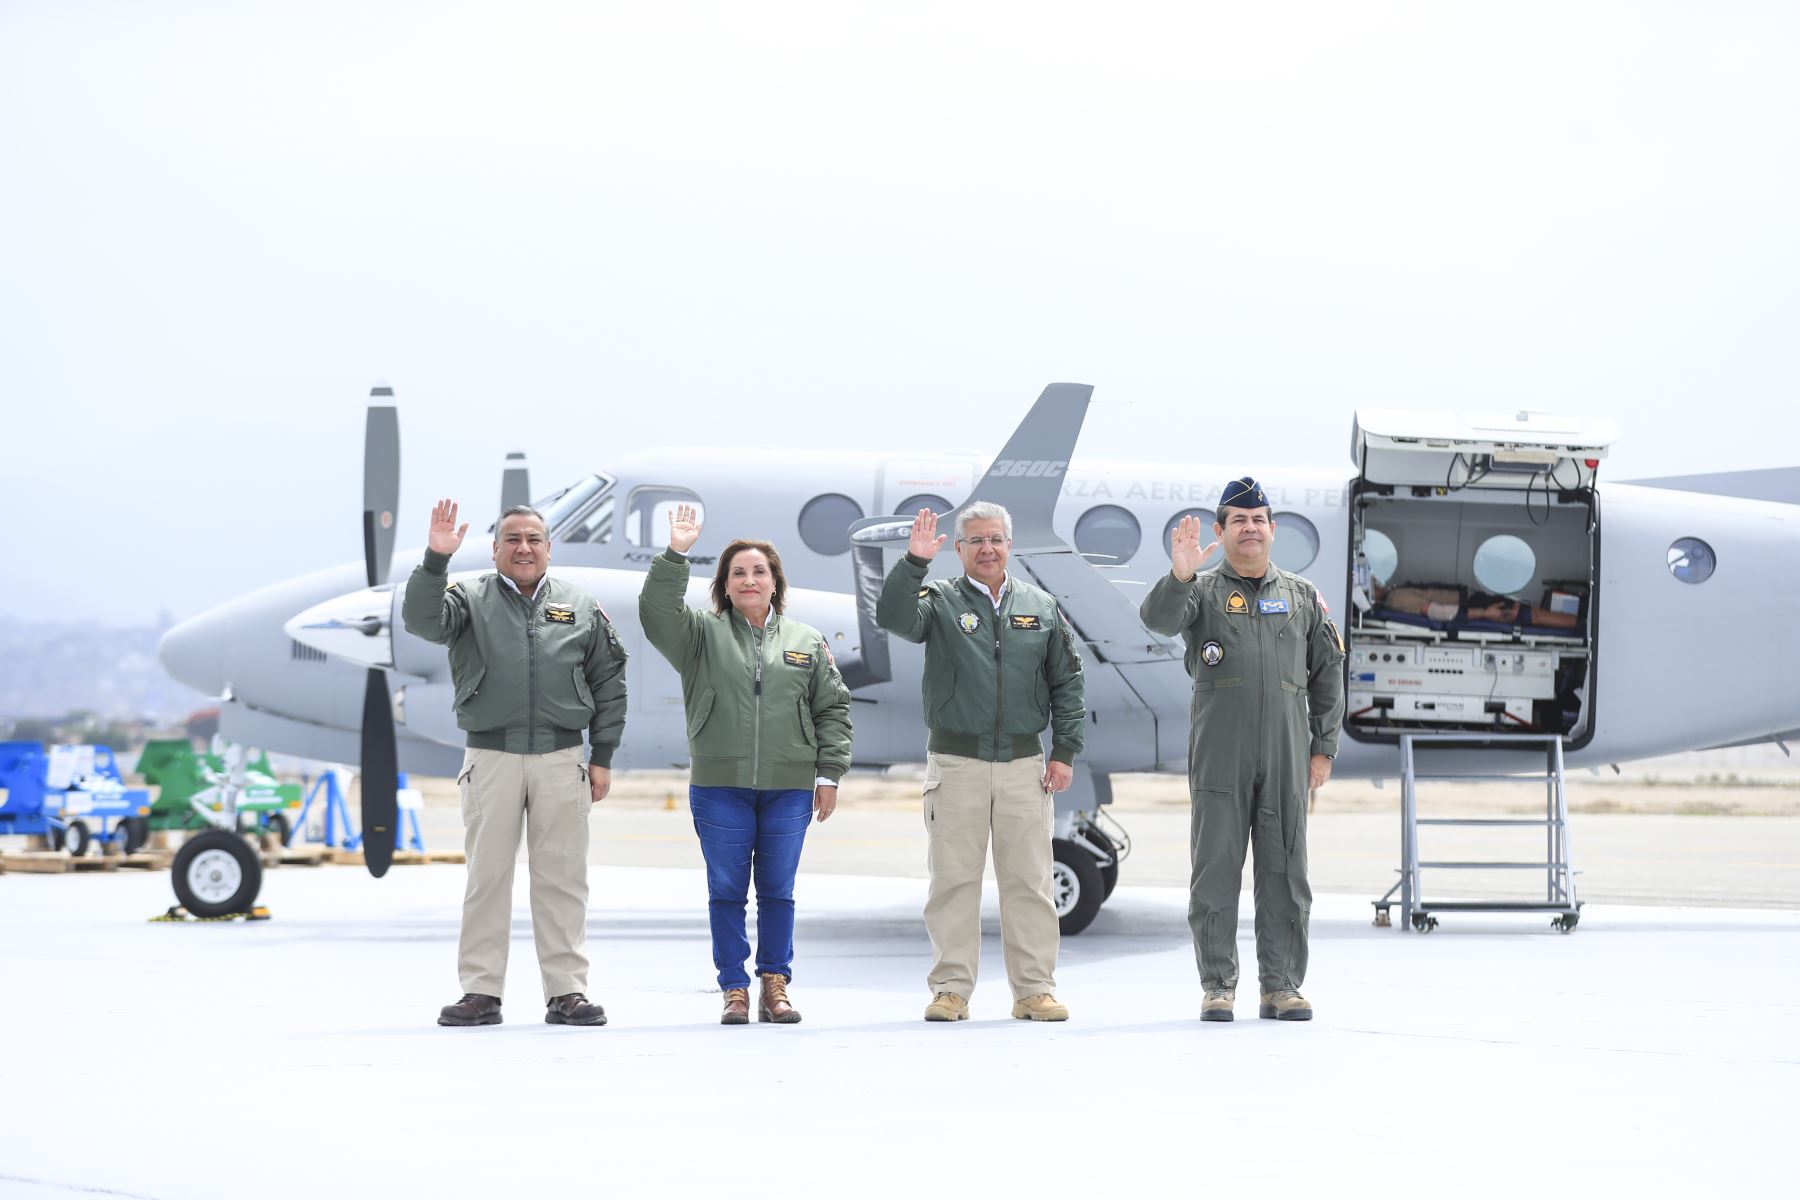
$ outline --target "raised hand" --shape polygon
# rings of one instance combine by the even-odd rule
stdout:
[[[669,548],[679,553],[686,553],[697,540],[703,527],[696,519],[697,515],[695,507],[688,504],[679,504],[669,515],[670,528]]]
[[[442,499],[434,505],[428,532],[428,549],[446,555],[453,555],[460,547],[469,528],[467,522],[457,527],[458,504],[450,499]]]
[[[1179,521],[1171,537],[1171,554],[1172,570],[1177,579],[1186,582],[1193,578],[1203,564],[1220,545],[1216,540],[1201,550],[1202,522],[1198,516],[1188,515]]]
[[[927,508],[922,508],[913,521],[909,542],[909,552],[915,556],[930,561],[948,539],[948,535],[937,535],[937,516]]]

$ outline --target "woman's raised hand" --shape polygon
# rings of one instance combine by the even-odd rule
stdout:
[[[458,504],[450,499],[442,499],[434,505],[428,532],[428,549],[446,555],[453,555],[460,547],[469,528],[467,522],[457,527]]]
[[[1180,520],[1172,534],[1170,547],[1173,574],[1183,582],[1191,580],[1204,562],[1220,546],[1216,540],[1201,550],[1202,522],[1198,516],[1188,515]]]
[[[909,542],[909,552],[915,556],[930,561],[948,539],[948,535],[937,535],[937,517],[929,508],[922,508],[913,521]]]
[[[669,514],[670,527],[669,548],[679,553],[686,553],[698,539],[703,526],[697,521],[697,514],[694,506],[687,504],[678,504]]]

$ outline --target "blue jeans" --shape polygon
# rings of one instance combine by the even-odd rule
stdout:
[[[806,830],[812,818],[813,793],[809,790],[757,790],[744,787],[690,787],[690,807],[706,864],[713,957],[721,989],[747,988],[751,981],[744,968],[750,952],[746,926],[748,888],[753,874],[757,896],[756,973],[792,976],[794,912],[793,888]]]

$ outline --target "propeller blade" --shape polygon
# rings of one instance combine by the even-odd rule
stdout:
[[[370,875],[379,878],[388,871],[397,842],[398,813],[397,804],[398,769],[395,726],[385,672],[373,668],[367,674],[362,723],[360,772],[362,831],[362,848]]]
[[[506,457],[506,465],[503,472],[500,511],[504,512],[511,507],[531,504],[528,466],[524,452],[509,452]]]
[[[390,386],[378,383],[371,389],[365,434],[363,537],[368,585],[372,588],[387,581],[395,535],[395,515],[399,493],[400,455],[397,410],[392,404],[393,392]]]

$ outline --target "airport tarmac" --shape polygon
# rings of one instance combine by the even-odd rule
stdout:
[[[1233,1025],[1203,1024],[1180,889],[1123,885],[1090,932],[1064,942],[1058,990],[1074,1012],[1066,1025],[1010,1021],[990,893],[982,980],[967,1024],[922,1023],[927,957],[920,879],[802,872],[794,995],[806,1017],[800,1026],[717,1026],[701,871],[613,866],[593,873],[591,990],[613,1018],[604,1030],[542,1025],[522,874],[518,885],[506,1025],[441,1030],[434,1012],[455,995],[454,948],[463,871],[439,866],[399,868],[378,882],[355,868],[284,869],[267,875],[268,923],[149,924],[170,903],[166,873],[0,877],[0,1014],[10,1039],[0,1054],[0,1196],[181,1198],[561,1195],[565,1194],[846,1196],[1054,1194],[1168,1195],[1238,1188],[1276,1195],[1765,1194],[1790,1175],[1791,1100],[1800,1079],[1800,913],[1591,905],[1576,933],[1557,936],[1536,918],[1451,922],[1429,937],[1371,928],[1364,895],[1321,895],[1314,909],[1309,1025],[1258,1021],[1246,987]]]

